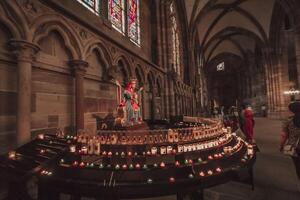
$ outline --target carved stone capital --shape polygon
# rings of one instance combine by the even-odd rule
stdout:
[[[24,40],[17,40],[13,39],[9,41],[9,45],[13,54],[19,62],[20,61],[32,62],[37,54],[40,50],[40,48],[38,45],[28,42]]]
[[[86,69],[87,69],[89,65],[88,62],[81,60],[71,60],[70,59],[69,64],[74,71],[76,73],[80,73],[84,74],[86,73]]]

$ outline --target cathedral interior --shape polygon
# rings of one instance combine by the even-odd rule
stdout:
[[[0,0],[0,199],[27,200],[68,200],[112,199],[191,200],[292,200],[300,199],[299,161],[280,152],[280,136],[283,121],[291,116],[289,104],[300,99],[300,0],[295,0]],[[241,139],[235,131],[241,128],[228,128],[224,120],[235,109],[239,116],[244,105],[251,105],[254,122],[254,140]],[[90,153],[90,139],[94,146]],[[114,128],[116,122],[120,125]]]

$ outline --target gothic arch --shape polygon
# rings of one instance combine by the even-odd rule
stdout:
[[[237,6],[232,9],[233,10],[229,9],[229,11],[227,9],[222,11],[222,13],[218,15],[218,17],[212,22],[205,35],[202,42],[202,45],[204,45],[209,37],[210,34],[213,29],[218,23],[222,18],[224,16],[230,12],[228,11],[235,12],[249,20],[250,24],[251,22],[260,34],[261,35],[257,37],[261,38],[264,42],[267,42],[267,38],[266,34],[263,29],[260,23],[249,13],[243,9]],[[223,7],[223,6],[220,8],[216,7],[211,10],[216,9],[224,9],[228,6],[225,5],[224,8]],[[253,32],[252,30],[251,32]]]
[[[144,75],[142,67],[138,64],[135,68],[135,75],[137,79],[138,77],[142,80],[139,80],[143,82],[141,83],[145,83],[145,73]]]
[[[274,8],[271,20],[269,37],[269,41],[270,45],[274,48],[277,53],[280,53],[280,31],[282,27],[283,21],[285,21],[286,16],[290,24],[290,28],[291,28],[299,29],[299,24],[300,18],[298,13],[297,13],[300,8],[299,2],[298,5],[295,1],[291,0],[277,0],[274,6]]]
[[[112,58],[111,54],[107,49],[103,43],[102,41],[98,40],[95,41],[94,39],[92,40],[91,40],[84,46],[86,46],[83,53],[83,59],[86,59],[94,49],[96,49],[100,51],[103,57],[106,61],[108,65],[106,66],[111,67],[112,65]]]
[[[290,21],[293,26],[298,24],[296,23],[299,22],[300,18],[298,13],[299,11],[300,5],[298,0],[276,0],[277,5],[281,7],[289,18]]]
[[[28,24],[25,17],[24,13],[22,11],[14,1],[0,1],[0,19],[11,31],[15,39],[21,39],[26,40],[28,39],[29,31]]]
[[[190,26],[190,30],[191,38],[194,38],[197,34],[197,25],[202,22],[201,21],[205,19],[206,15],[208,15],[216,7],[212,5],[214,4],[207,1],[205,6],[201,9],[201,11],[197,13],[197,15],[195,15],[196,13],[197,7],[193,7],[195,8],[193,11],[193,16],[195,19],[191,22]],[[220,15],[222,15],[218,17],[220,18],[226,14],[229,10],[233,9],[246,0],[238,0],[238,1],[227,5],[223,5],[223,10]],[[199,4],[199,2],[196,3]]]
[[[149,71],[147,75],[147,84],[150,86],[154,87],[155,85],[155,77],[152,71]]]
[[[227,41],[231,42],[240,52],[245,59],[246,55],[246,54],[244,50],[239,43],[233,40],[232,38],[228,37],[229,38],[224,38],[220,39],[217,43],[212,49],[209,53],[207,59],[208,62],[212,56],[214,52],[222,42]]]
[[[209,49],[209,48],[215,41],[219,41],[213,46],[213,48],[206,58],[205,63],[208,63],[211,59],[212,54],[215,49],[224,41],[226,41],[226,40],[230,42],[240,51],[241,55],[245,56],[245,51],[239,43],[232,39],[232,37],[239,36],[244,36],[253,39],[259,46],[263,47],[267,45],[267,43],[263,41],[260,37],[251,31],[243,28],[231,26],[225,28],[214,35],[206,44],[202,49],[202,54],[205,55]]]
[[[162,91],[164,86],[163,84],[163,80],[161,76],[159,74],[156,79],[156,85],[158,85],[159,84],[161,88]]]
[[[91,54],[95,51],[99,54],[99,58],[104,65],[102,70],[103,70],[102,78],[106,78],[109,79],[110,77],[109,71],[112,70],[112,65],[111,56],[101,41],[91,41],[91,42],[87,44],[85,50],[84,49],[84,54],[83,56],[84,60],[87,60]]]
[[[73,59],[82,59],[83,57],[83,52],[82,54],[83,49],[80,41],[78,35],[77,35],[75,30],[61,17],[57,15],[52,14],[50,15],[45,15],[42,17],[36,19],[31,27],[32,38],[29,39],[35,43],[36,43],[41,39],[47,36],[50,32],[54,30],[60,33],[64,40],[66,47],[71,51]]]
[[[130,63],[126,57],[127,56],[121,55],[120,55],[115,59],[114,60],[113,65],[116,66],[117,66],[119,62],[122,62],[123,65],[128,77],[129,78],[133,76],[132,68],[130,64]]]
[[[14,38],[13,35],[13,34],[10,28],[4,23],[3,24],[1,20],[0,21],[0,38],[1,36],[0,41],[1,49],[2,51],[2,48],[7,50],[8,45],[6,44],[8,43],[10,39]]]

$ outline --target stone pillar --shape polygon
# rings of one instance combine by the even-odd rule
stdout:
[[[168,87],[168,78],[166,75],[164,82],[164,86],[165,86],[163,90],[163,94],[164,96],[163,101],[164,99],[163,103],[164,101],[164,116],[166,119],[169,118],[170,114],[169,113],[169,91],[167,87]]]
[[[76,110],[75,114],[76,118],[76,130],[78,133],[78,130],[84,129],[84,76],[86,72],[86,68],[88,67],[88,63],[86,61],[80,60],[71,60],[69,63],[71,67],[72,67],[74,71],[75,81],[75,110]]]
[[[101,8],[100,13],[104,18],[108,20],[109,11],[108,8],[107,4],[108,6],[108,0],[103,0],[99,3],[101,4]]]
[[[287,107],[285,97],[283,93],[286,88],[288,84],[288,62],[284,61],[287,53],[287,51],[281,55],[277,53],[277,52],[270,48],[265,48],[263,52],[264,52],[264,59],[266,74],[267,95],[268,105],[268,116],[272,118],[284,118],[286,115],[286,109]]]
[[[169,87],[169,116],[174,116],[175,114],[175,98],[174,100],[175,96],[174,89],[174,84],[172,80],[170,80],[168,81]]]
[[[168,91],[169,107],[169,117],[171,116],[175,116],[175,97],[174,78],[175,74],[174,70],[171,69],[168,73],[167,75]]]
[[[152,115],[154,121],[155,120],[157,119],[157,113],[156,115],[157,111],[156,99],[157,87],[155,86],[153,86],[152,91],[152,109],[151,107],[152,111]]]
[[[31,82],[32,68],[32,63],[36,54],[37,54],[40,49],[38,46],[29,42],[21,40],[11,40],[9,43],[12,49],[14,55],[17,61],[18,88],[17,105],[17,128],[16,126],[17,132],[17,145],[20,146],[27,142],[31,139],[31,98],[32,94],[31,89],[32,80]]]
[[[270,53],[268,48],[264,48],[262,52],[263,52],[263,56],[264,62],[266,84],[267,88],[267,93],[268,111],[268,115],[272,113],[274,109],[273,89],[272,87],[273,83],[272,78],[272,66],[270,64]]]
[[[299,89],[300,87],[300,25],[297,26],[299,27],[296,27],[294,31],[295,37],[295,54],[296,60],[297,70],[298,84],[297,82],[298,88],[296,89]]]

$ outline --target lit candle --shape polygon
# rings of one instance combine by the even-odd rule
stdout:
[[[73,164],[74,167],[78,166],[78,162],[76,161],[74,161]]]
[[[152,184],[153,180],[149,178],[148,177],[147,182],[148,184]]]
[[[14,151],[10,151],[8,154],[9,159],[15,159],[16,157],[16,152]]]
[[[202,178],[203,176],[204,178],[205,174],[204,172],[200,172],[199,174]]]
[[[43,140],[44,138],[44,134],[38,134],[38,139]]]
[[[70,145],[69,149],[71,150],[69,151],[73,153],[76,152],[76,146],[74,145]]]
[[[169,180],[171,183],[175,182],[175,178],[174,177],[170,177]]]
[[[84,146],[81,148],[81,152],[84,154],[87,154],[88,150],[86,146]]]
[[[81,162],[79,166],[82,167],[86,166],[85,165],[84,162]]]
[[[140,167],[140,164],[137,163],[135,167],[138,169],[140,169],[141,165]]]

